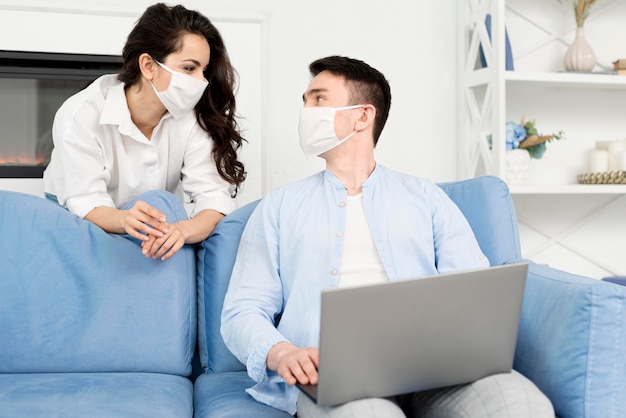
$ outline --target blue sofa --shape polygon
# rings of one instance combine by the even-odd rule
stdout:
[[[571,274],[522,259],[515,210],[507,185],[497,177],[484,176],[478,178],[441,184],[442,189],[455,201],[470,223],[484,252],[493,265],[525,261],[530,263],[514,364],[514,368],[532,380],[551,400],[558,416],[562,418],[618,418],[626,415],[626,287]],[[241,208],[222,220],[210,238],[205,241],[198,255],[198,306],[200,360],[205,373],[196,380],[194,399],[197,417],[237,417],[236,413],[225,413],[223,407],[234,404],[256,407],[243,391],[254,383],[246,376],[245,367],[226,349],[219,332],[221,310],[241,233],[257,201]],[[258,411],[244,416],[286,416],[275,412],[270,415]]]
[[[0,191],[0,229],[2,233],[0,267],[0,417],[262,417],[287,417],[285,413],[257,403],[244,392],[252,383],[244,368],[224,346],[219,330],[221,309],[242,230],[257,202],[244,206],[222,220],[209,238],[196,248],[188,246],[167,262],[145,259],[131,238],[107,234],[50,202],[30,195]],[[559,417],[621,417],[626,409],[626,287],[573,275],[530,262],[514,367],[535,382],[549,396]],[[506,185],[494,176],[440,184],[466,215],[486,255],[494,265],[520,261],[520,248],[514,207]],[[185,217],[183,207],[170,195],[154,192],[143,199],[164,210],[170,220]]]
[[[51,201],[24,194],[0,191],[0,229],[1,233],[0,270],[0,417],[191,417],[193,412],[193,384],[189,378],[196,340],[196,311],[195,252],[193,247],[186,247],[166,263],[143,257],[137,243],[128,237],[107,234],[93,224],[78,218]],[[182,207],[171,194],[152,193],[142,198],[163,210],[170,221],[186,216]]]

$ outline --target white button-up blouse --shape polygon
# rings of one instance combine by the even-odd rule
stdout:
[[[193,111],[181,118],[173,118],[168,112],[154,129],[151,139],[147,139],[132,122],[124,91],[124,87],[115,74],[100,77],[85,89],[71,97],[61,106],[56,115],[53,126],[54,148],[50,163],[44,173],[44,186],[45,192],[56,196],[60,204],[76,215],[83,217],[96,207],[103,206],[120,208],[144,192],[152,190],[165,190],[175,193],[180,185],[194,205],[192,216],[204,209],[212,209],[227,214],[236,208],[235,200],[231,196],[232,186],[218,175],[212,153],[212,139],[200,126]]]

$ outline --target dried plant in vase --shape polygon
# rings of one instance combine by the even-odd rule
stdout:
[[[578,28],[582,28],[587,17],[588,17],[591,6],[598,0],[559,0],[560,3],[567,4],[571,4],[574,8],[576,23]]]
[[[593,50],[586,40],[584,34],[583,26],[590,12],[590,9],[597,0],[558,0],[564,4],[573,4],[577,27],[574,41],[568,49],[564,58],[564,66],[567,71],[584,72],[589,72],[596,66],[596,57]]]

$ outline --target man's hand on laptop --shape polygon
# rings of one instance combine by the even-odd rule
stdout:
[[[299,348],[285,341],[275,344],[269,351],[267,357],[267,366],[269,370],[275,371],[290,385],[295,385],[296,383],[305,384],[317,384],[318,380],[318,375],[317,370],[319,358],[319,352],[317,348]]]

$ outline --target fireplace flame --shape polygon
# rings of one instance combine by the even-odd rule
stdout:
[[[0,156],[0,165],[40,165],[44,163],[43,158],[39,158],[22,156],[16,156],[12,157],[6,156]]]

